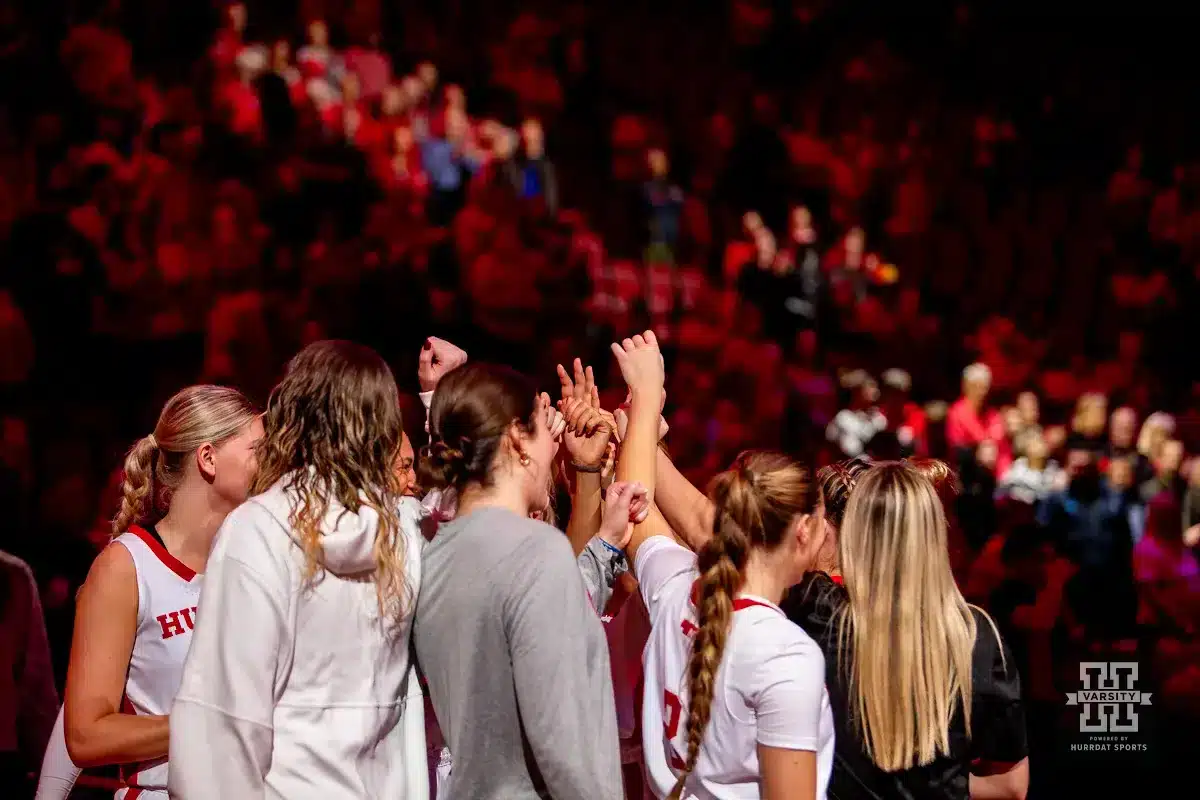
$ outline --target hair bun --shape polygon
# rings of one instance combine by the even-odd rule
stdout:
[[[470,443],[458,442],[459,446],[455,447],[440,439],[434,439],[423,453],[424,469],[428,482],[437,488],[456,485],[468,471],[469,459],[465,450]]]

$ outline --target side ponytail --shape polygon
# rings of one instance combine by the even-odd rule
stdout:
[[[155,471],[159,449],[155,436],[151,434],[138,440],[129,451],[124,461],[121,488],[122,497],[119,510],[112,522],[113,536],[118,536],[129,529],[131,525],[145,521],[154,511]]]
[[[714,507],[713,535],[698,556],[697,626],[687,672],[688,689],[687,750],[684,768],[667,800],[678,800],[698,760],[705,731],[710,720],[716,678],[732,626],[735,596],[743,584],[743,573],[753,548],[774,549],[782,543],[796,515],[813,512],[817,500],[807,470],[780,453],[749,452],[741,454],[732,467],[714,478],[708,491]]]

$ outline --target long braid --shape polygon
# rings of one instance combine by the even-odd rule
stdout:
[[[704,734],[711,717],[716,675],[722,659],[732,624],[734,597],[742,582],[741,573],[749,556],[750,541],[745,528],[760,529],[763,521],[754,494],[753,477],[747,471],[730,471],[715,479],[712,492],[717,511],[714,517],[714,534],[698,556],[700,575],[697,608],[698,624],[688,668],[688,717],[686,725],[688,748],[684,769],[667,800],[679,800],[684,786],[698,760]]]

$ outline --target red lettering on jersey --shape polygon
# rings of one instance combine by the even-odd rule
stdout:
[[[686,762],[678,756],[673,747],[673,741],[678,732],[681,719],[682,706],[678,697],[669,691],[664,691],[664,727],[669,761],[671,768],[679,770],[686,770]]]
[[[689,619],[684,619],[681,624],[682,631],[685,636],[689,636],[698,631],[698,626]]]
[[[191,608],[187,608],[181,609],[179,613],[183,616],[187,629],[190,630],[194,629],[193,614],[197,608],[193,607]]]
[[[168,639],[176,635],[182,634],[186,632],[183,622],[180,619],[180,611],[176,611],[161,615],[155,617],[162,627],[162,639]]]

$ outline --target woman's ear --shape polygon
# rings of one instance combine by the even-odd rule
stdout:
[[[514,422],[508,428],[505,438],[507,442],[507,447],[513,459],[519,461],[521,457],[525,455],[526,451],[526,443],[527,435],[522,431],[521,427],[518,423]]]
[[[215,457],[216,449],[213,444],[205,442],[196,451],[196,462],[200,473],[205,479],[211,483],[215,478]]]

